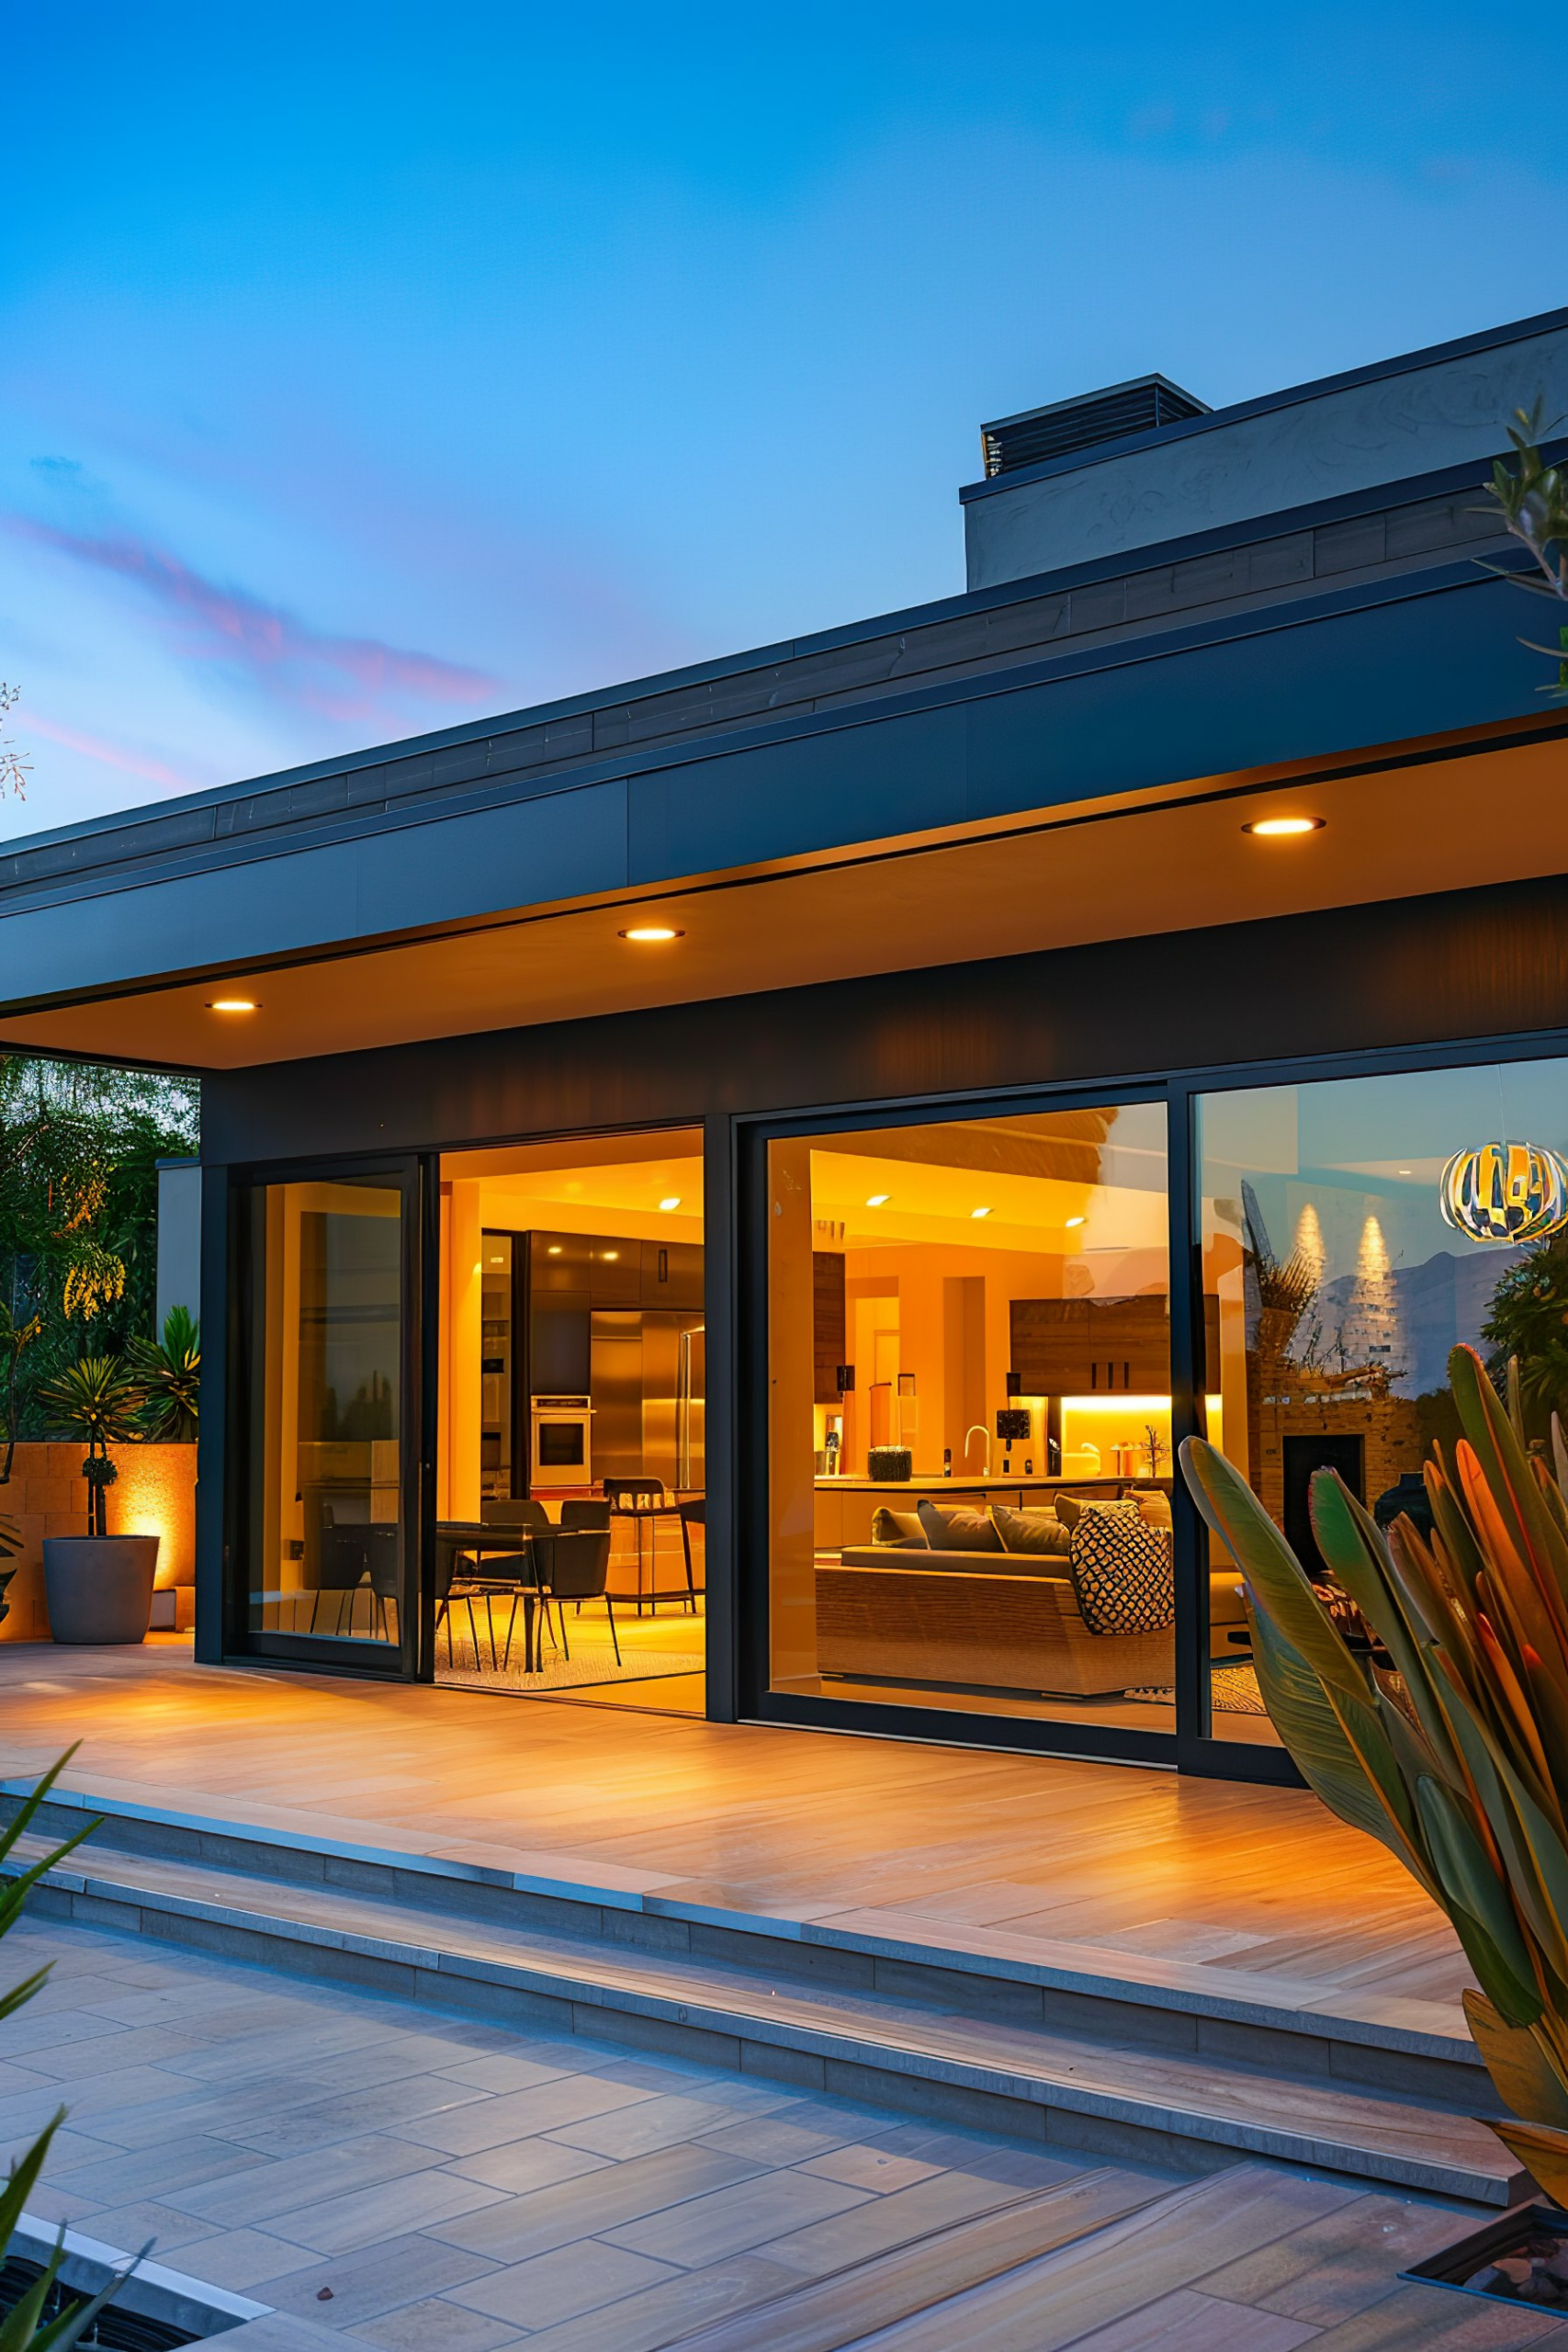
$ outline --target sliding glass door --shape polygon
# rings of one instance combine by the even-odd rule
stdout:
[[[374,1170],[317,1173],[254,1184],[248,1198],[248,1470],[242,1582],[232,1614],[242,1646],[251,1651],[401,1678],[417,1672],[421,1503],[418,1165],[411,1162]]]

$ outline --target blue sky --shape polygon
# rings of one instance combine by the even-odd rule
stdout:
[[[826,627],[962,587],[959,484],[977,475],[980,421],[1158,368],[1216,405],[1560,302],[1568,164],[1515,16],[1492,6],[1149,6],[706,8],[275,0],[269,9],[52,3],[4,11],[8,151],[0,242],[0,674],[24,690],[8,728],[33,763],[26,803],[0,803],[0,832],[18,834]]]

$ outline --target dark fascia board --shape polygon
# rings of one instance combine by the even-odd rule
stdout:
[[[1538,336],[1568,325],[1567,307],[1211,411],[1206,414],[1141,431],[961,487],[960,503],[966,504],[1033,482],[1077,471],[1155,447],[1159,447],[1338,392]]]
[[[162,818],[176,819],[310,783],[643,700],[658,694],[987,612],[1170,564],[1193,561],[1219,551],[1472,488],[1483,494],[1475,469],[1466,465],[1404,479],[1010,581],[634,681],[236,782],[115,811],[110,815],[0,841],[0,869],[9,857],[76,841],[98,841],[108,850],[115,834]],[[532,789],[540,793],[566,788],[572,781],[608,767],[624,774],[640,759],[625,752],[543,773]],[[641,757],[661,763],[702,755],[696,738],[686,737],[680,745],[652,746]],[[0,884],[0,906],[46,886],[23,878]],[[1548,462],[1568,464],[1568,436],[1542,446]],[[80,875],[107,880],[114,870],[112,853]],[[718,724],[702,745],[726,738],[730,730]],[[1547,314],[1548,322],[1568,322],[1566,311]],[[275,847],[294,829],[280,826]],[[209,843],[191,844],[198,857]]]
[[[256,835],[226,835],[218,842],[177,849],[123,871],[100,866],[17,888],[0,905],[17,915],[199,876],[220,866],[261,866],[356,840],[415,831],[504,806],[686,770],[694,774],[711,761],[723,761],[1012,695],[1099,673],[1138,668],[1254,638],[1272,636],[1416,600],[1488,588],[1495,583],[1472,559],[1374,580],[1325,585],[1314,594],[1232,615],[1208,616],[1100,645],[1062,650],[966,679],[905,683],[890,693],[827,710],[745,724],[705,738],[588,758],[569,775],[543,778],[493,779],[392,809],[352,812],[307,832],[285,827]],[[429,923],[416,920],[390,930],[347,935],[355,948],[395,944],[515,918],[517,910],[491,909],[465,919]],[[644,876],[627,886],[638,899],[682,878],[671,873]],[[844,842],[788,853],[785,864],[840,851]],[[228,967],[206,963],[179,970],[181,980]],[[41,1009],[53,999],[11,1000],[11,1011]],[[742,858],[738,866],[726,860],[724,872],[745,871],[755,860]],[[945,822],[962,823],[964,809],[956,804]],[[316,949],[284,960],[309,961]],[[246,956],[246,966],[275,959]]]

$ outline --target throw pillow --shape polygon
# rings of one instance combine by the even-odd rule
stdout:
[[[924,1530],[929,1548],[934,1551],[979,1551],[1000,1552],[1004,1546],[987,1511],[961,1508],[944,1512],[928,1498],[921,1498],[917,1506],[920,1526]]]
[[[926,1536],[917,1513],[894,1510],[885,1507],[878,1507],[874,1513],[871,1531],[873,1545],[927,1549]]]
[[[1161,1488],[1135,1488],[1127,1498],[1137,1504],[1141,1519],[1148,1525],[1169,1530],[1173,1525],[1170,1499],[1168,1494]]]
[[[1011,1509],[993,1504],[990,1514],[1004,1550],[1010,1553],[1071,1556],[1071,1530],[1050,1510]]]
[[[1071,1532],[1070,1573],[1085,1623],[1094,1634],[1152,1633],[1173,1623],[1175,1610],[1171,1544],[1168,1533],[1142,1520],[1134,1501],[1085,1510]]]

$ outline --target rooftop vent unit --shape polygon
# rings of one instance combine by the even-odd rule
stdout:
[[[1159,374],[1151,374],[1083,396],[1034,409],[981,426],[985,474],[991,478],[1210,413],[1209,407]]]

